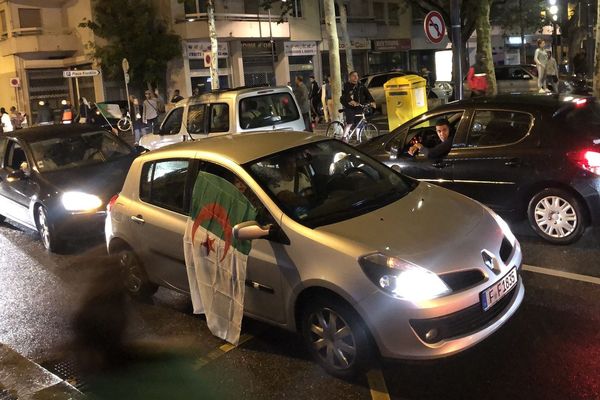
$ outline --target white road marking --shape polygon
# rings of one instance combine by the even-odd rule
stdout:
[[[380,369],[372,369],[367,373],[367,377],[370,390],[371,396],[373,400],[390,400],[390,396],[388,392],[384,377]]]
[[[591,276],[572,273],[563,271],[540,267],[523,264],[522,269],[526,271],[553,276],[563,278],[600,285],[600,278]]]

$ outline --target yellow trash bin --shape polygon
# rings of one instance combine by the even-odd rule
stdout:
[[[388,80],[384,85],[387,107],[387,111],[389,130],[391,131],[410,119],[427,111],[427,101],[426,80],[420,76],[414,75],[408,75]]]

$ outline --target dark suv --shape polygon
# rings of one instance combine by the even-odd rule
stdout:
[[[486,98],[479,98],[450,103],[415,118],[386,135],[378,137],[359,147],[364,151],[390,166],[414,178],[444,186],[478,200],[503,214],[527,215],[531,225],[538,235],[552,243],[565,244],[576,241],[583,233],[587,225],[600,225],[600,104],[593,97],[509,95]],[[418,153],[414,158],[407,153],[411,141],[418,140],[425,144],[436,142],[435,121],[443,117],[451,121],[452,150],[440,159],[432,160]]]

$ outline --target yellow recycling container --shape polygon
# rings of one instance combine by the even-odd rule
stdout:
[[[414,75],[407,75],[401,77],[393,78],[389,80],[384,84],[384,88],[387,106],[387,111],[389,130],[391,131],[410,119],[427,111],[427,101],[426,80],[420,76]]]

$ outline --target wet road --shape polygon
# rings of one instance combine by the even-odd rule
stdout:
[[[161,288],[150,303],[128,301],[129,318],[128,337],[140,344],[185,355],[194,365],[188,370],[196,384],[205,385],[219,398],[365,399],[599,399],[600,393],[600,284],[589,277],[600,277],[600,247],[597,232],[589,231],[577,244],[566,247],[549,246],[535,237],[525,223],[513,223],[512,227],[522,244],[526,269],[522,274],[526,288],[525,300],[519,312],[497,333],[481,344],[457,356],[434,362],[416,363],[385,361],[367,376],[352,382],[335,379],[326,374],[310,360],[298,336],[251,320],[244,320],[244,343],[234,349],[210,334],[202,317],[192,315],[190,302],[186,297]],[[100,241],[96,247],[77,246],[64,255],[47,254],[34,232],[4,222],[0,229],[0,341],[39,364],[46,365],[67,355],[73,344],[73,316],[81,306],[85,293],[101,284],[94,261],[105,253]],[[171,383],[173,387],[165,386],[164,390],[175,390],[184,383]],[[565,276],[548,275],[556,271]]]

